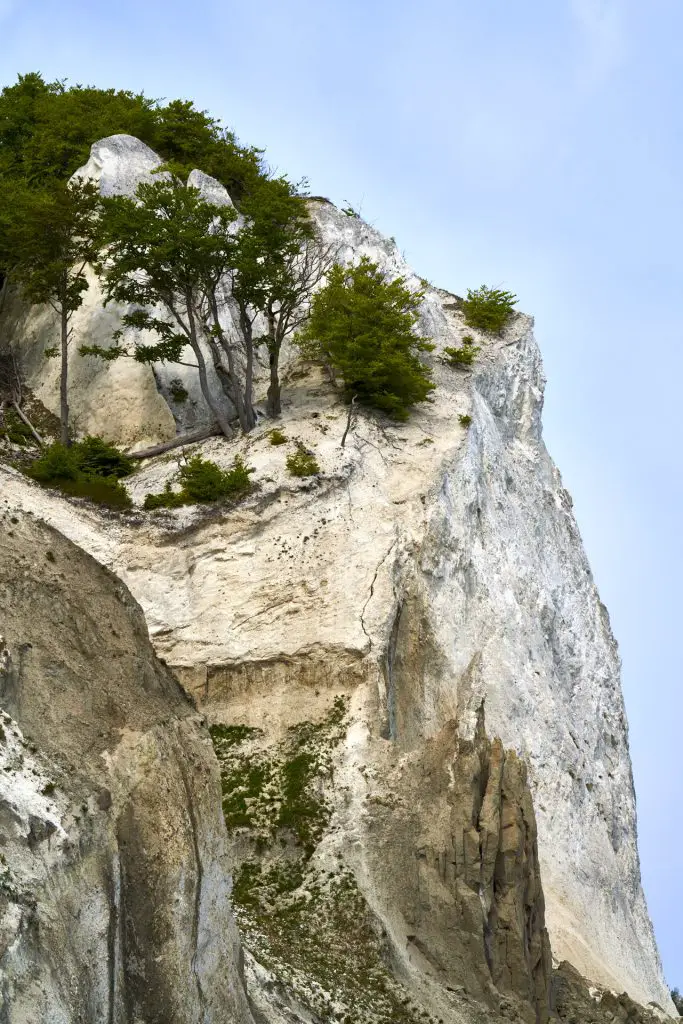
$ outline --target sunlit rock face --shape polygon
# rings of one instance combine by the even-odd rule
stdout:
[[[90,157],[86,164],[75,172],[74,177],[97,182],[102,196],[133,195],[140,182],[152,182],[156,178],[155,172],[163,161],[145,144],[133,136],[122,134],[117,134],[96,142],[91,148]]]
[[[9,508],[32,508],[122,576],[142,606],[157,649],[208,711],[256,726],[255,709],[276,729],[323,687],[354,694],[357,719],[342,834],[347,834],[356,872],[374,892],[377,868],[360,828],[361,766],[377,764],[377,742],[408,760],[453,720],[463,741],[471,741],[483,700],[488,731],[525,762],[534,799],[547,922],[554,958],[574,964],[584,976],[646,1002],[670,1005],[640,883],[634,795],[616,646],[584,553],[569,497],[544,445],[540,428],[544,380],[531,318],[517,313],[501,337],[480,336],[465,325],[457,297],[421,281],[405,264],[394,243],[358,219],[318,200],[310,206],[325,241],[337,244],[344,259],[367,256],[425,293],[420,329],[437,344],[431,360],[437,389],[407,424],[390,424],[359,410],[344,448],[340,447],[347,409],[317,370],[299,364],[295,350],[284,353],[283,417],[278,423],[290,447],[273,447],[264,428],[229,445],[216,439],[202,446],[205,455],[228,467],[238,452],[254,467],[258,491],[232,512],[207,516],[189,508],[135,525],[104,523],[96,511],[71,506],[4,470],[0,498]],[[135,501],[163,488],[178,467],[161,460],[146,464],[129,485]],[[296,438],[315,451],[322,474],[299,482],[286,473],[285,459]],[[472,332],[481,351],[471,372],[452,370],[440,355]],[[79,339],[92,341],[88,318],[79,323]],[[129,428],[112,414],[110,435]]]

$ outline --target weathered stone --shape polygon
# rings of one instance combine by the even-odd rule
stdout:
[[[375,894],[388,917],[398,909],[411,930],[407,940],[432,967],[441,984],[452,989],[465,984],[472,995],[497,1009],[500,994],[509,996],[523,1020],[545,1022],[549,1016],[550,946],[545,924],[534,812],[523,765],[512,752],[505,751],[500,741],[487,739],[482,716],[474,740],[463,740],[452,723],[410,755],[408,763],[401,758],[383,784],[398,797],[398,810],[372,806],[367,843]]]
[[[24,517],[7,532],[7,519],[0,521],[0,620],[11,657],[1,687],[0,800],[3,855],[0,864],[0,1018],[10,1024],[87,1022],[91,1024],[197,1024],[250,1024],[252,1019],[242,987],[239,949],[231,913],[219,781],[209,739],[174,679],[154,656],[139,607],[116,578],[49,528]],[[45,560],[47,549],[56,553],[56,563]]]
[[[199,700],[229,704],[236,714],[276,719],[293,702],[301,707],[319,687],[354,686],[366,711],[362,728],[391,742],[406,757],[456,718],[463,738],[474,739],[477,710],[485,696],[489,729],[526,764],[536,813],[548,927],[557,956],[571,960],[583,975],[645,1002],[652,998],[671,1008],[640,884],[634,798],[617,650],[584,554],[568,495],[541,439],[543,372],[530,318],[517,313],[501,337],[476,336],[482,350],[469,374],[456,373],[439,361],[443,349],[470,333],[454,295],[428,287],[422,309],[421,331],[434,339],[435,401],[417,410],[406,425],[384,424],[359,412],[344,450],[339,448],[346,413],[333,390],[313,371],[299,365],[285,388],[281,430],[315,450],[323,473],[301,486],[286,473],[282,451],[270,445],[264,430],[228,446],[219,441],[204,443],[203,453],[226,467],[239,452],[255,467],[260,492],[233,514],[201,517],[187,508],[171,518],[170,533],[147,521],[141,530],[71,505],[0,469],[6,507],[35,509],[121,575],[144,607],[157,648]],[[325,241],[339,244],[344,258],[370,257],[391,275],[404,274],[415,288],[421,285],[392,243],[358,219],[344,216],[328,203],[311,203]],[[438,865],[420,897],[428,905],[438,878],[440,900],[450,890],[439,881],[456,868],[469,882],[461,904],[468,929],[491,895],[471,889],[482,867],[469,819],[454,823],[453,865],[436,844]],[[161,460],[143,467],[129,483],[136,502],[163,487],[177,467]],[[514,877],[516,852],[525,847],[523,823],[511,812],[505,837],[510,856],[497,867],[504,883]],[[498,825],[484,813],[483,857],[489,880]],[[357,817],[363,804],[363,776],[349,773],[349,804]],[[356,842],[356,823],[350,814],[340,826],[350,847]],[[354,757],[371,766],[370,744],[357,743]],[[471,751],[470,801],[485,797],[472,792],[477,755]],[[294,369],[294,354],[284,351],[283,370]],[[456,420],[460,412],[473,418],[467,431]],[[85,320],[78,328],[85,340],[91,328]],[[100,405],[113,423],[113,406]]]

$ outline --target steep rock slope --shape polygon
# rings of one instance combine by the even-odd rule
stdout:
[[[155,658],[140,609],[117,579],[56,532],[26,516],[2,516],[0,528],[0,716],[0,1018],[8,1024],[122,1024],[134,1021],[163,1024],[252,1024],[242,984],[239,945],[230,910],[224,827],[219,811],[219,783],[211,745],[197,715],[166,669]]]
[[[316,372],[291,360],[281,429],[315,450],[323,474],[303,485],[286,476],[282,450],[272,448],[263,430],[233,444],[207,442],[204,453],[227,466],[238,451],[256,468],[257,494],[233,512],[199,515],[189,511],[106,524],[92,510],[67,506],[10,473],[3,473],[2,493],[10,507],[36,508],[77,542],[120,572],[144,608],[156,646],[211,712],[247,713],[266,694],[281,708],[325,686],[358,690],[368,736],[377,733],[407,755],[457,718],[462,739],[474,737],[477,710],[485,697],[488,727],[527,762],[536,806],[548,925],[555,955],[569,960],[588,977],[645,1002],[669,1003],[639,879],[634,798],[616,647],[584,555],[569,498],[542,442],[542,368],[529,317],[517,315],[501,339],[477,338],[483,348],[472,373],[455,372],[438,361],[443,346],[458,344],[466,330],[455,295],[428,287],[421,328],[436,341],[434,401],[399,427],[360,413],[344,450],[338,448],[346,412]],[[364,254],[420,286],[391,241],[325,202],[311,205],[326,241],[337,241],[347,259]],[[175,472],[175,463],[161,460],[142,469],[131,484],[135,499],[161,487]],[[137,158],[133,143],[121,143],[103,189],[120,179],[129,191]],[[363,787],[357,773],[349,784],[351,806]],[[85,340],[91,330],[86,316],[77,328]],[[359,743],[359,764],[375,755]],[[468,430],[457,421],[465,413],[473,418]]]

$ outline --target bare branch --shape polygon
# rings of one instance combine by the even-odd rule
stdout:
[[[345,446],[346,438],[350,428],[355,405],[358,396],[355,393],[352,397],[348,413],[346,425],[341,441],[340,447],[344,448]]]

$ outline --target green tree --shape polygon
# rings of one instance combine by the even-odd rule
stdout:
[[[219,285],[232,264],[235,244],[232,226],[236,213],[232,207],[205,202],[198,189],[186,186],[174,175],[167,172],[152,182],[139,184],[135,198],[119,196],[104,200],[103,234],[104,250],[98,267],[104,282],[105,302],[114,300],[135,307],[123,317],[123,327],[156,334],[156,342],[149,344],[139,332],[132,352],[121,346],[122,331],[117,332],[115,347],[83,346],[80,352],[111,359],[130,354],[139,362],[181,361],[184,347],[189,344],[195,357],[202,393],[225,437],[232,437],[227,410],[214,396],[209,385],[203,342],[208,345],[225,393],[233,402],[244,430],[252,425],[251,393],[245,391],[234,349],[221,323]],[[165,316],[157,316],[153,310],[160,305]]]
[[[346,399],[356,396],[359,401],[382,410],[397,420],[406,420],[413,404],[427,400],[434,387],[429,369],[420,358],[421,353],[433,350],[434,346],[415,332],[424,292],[410,292],[402,277],[391,281],[378,265],[364,257],[353,267],[336,265],[328,274],[326,285],[313,295],[309,319],[297,338],[305,355],[322,360],[341,376]]]
[[[63,446],[69,443],[68,365],[71,322],[74,312],[81,306],[88,286],[85,267],[96,260],[99,249],[99,216],[100,200],[97,188],[91,183],[79,181],[64,183],[56,181],[39,190],[34,190],[19,182],[6,184],[4,201],[0,207],[0,243],[6,267],[29,301],[49,304],[58,316],[60,331],[59,345],[45,355],[60,355],[60,405],[61,439]]]
[[[462,301],[462,305],[465,322],[470,326],[487,332],[500,333],[507,324],[513,312],[517,297],[511,292],[482,285],[476,289],[468,289],[467,298]]]
[[[324,245],[311,220],[298,186],[282,177],[261,182],[243,202],[242,209],[247,219],[238,236],[232,290],[245,343],[249,348],[255,316],[260,313],[266,321],[267,333],[257,341],[266,345],[269,365],[269,383],[267,395],[267,413],[274,417],[281,413],[281,389],[279,377],[279,360],[284,341],[301,327],[307,316],[309,303],[315,288],[334,265],[338,252],[336,244]]]
[[[241,146],[233,133],[188,101],[174,100],[164,105],[139,93],[77,85],[68,87],[64,81],[46,82],[40,74],[34,72],[19,76],[16,83],[0,91],[0,179],[19,178],[34,187],[42,187],[48,179],[64,181],[87,160],[91,145],[100,138],[119,133],[131,134],[152,147],[163,159],[181,164],[186,174],[196,166],[221,181],[236,200],[249,193],[267,176],[262,163],[262,150]]]
[[[8,178],[20,179],[31,187],[42,188],[50,181],[65,182],[79,166],[86,162],[92,143],[105,136],[117,133],[127,133],[147,141],[154,138],[161,113],[154,103],[141,94],[79,86],[68,88],[62,81],[46,82],[38,72],[20,76],[16,84],[4,88],[0,94],[0,175],[4,180]]]

